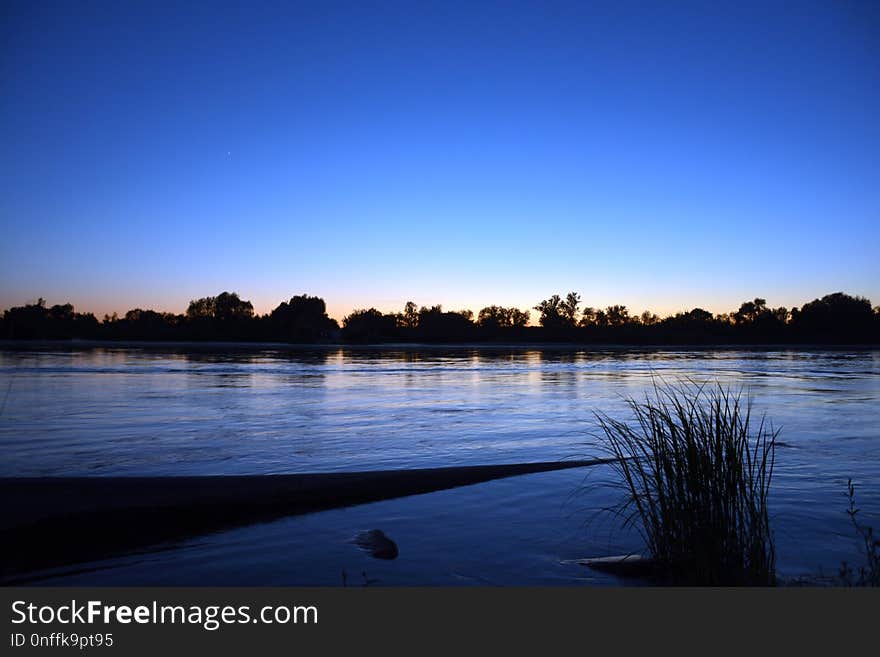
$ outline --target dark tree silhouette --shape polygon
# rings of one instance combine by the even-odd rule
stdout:
[[[472,320],[473,313],[469,311],[465,312],[444,312],[439,304],[430,308],[422,307],[419,312],[418,327],[417,335],[421,338],[429,340],[448,339],[459,341],[475,335],[473,331],[475,327]]]
[[[88,337],[96,332],[99,325],[97,320],[92,313],[76,313],[72,304],[55,305],[48,308],[44,299],[40,298],[33,304],[8,309],[4,312],[3,323],[3,336],[12,339],[59,339]]]
[[[766,304],[766,300],[760,298],[756,298],[752,301],[744,302],[733,316],[736,324],[751,324],[755,323],[759,316],[767,311]]]
[[[189,336],[198,339],[234,339],[239,338],[252,339],[254,326],[252,322],[254,315],[253,307],[250,301],[241,300],[237,293],[224,292],[214,297],[206,297],[191,301],[187,309],[188,329]]]
[[[215,297],[206,297],[191,301],[186,312],[187,317],[192,320],[209,319],[225,322],[252,318],[254,314],[253,307],[250,301],[244,301],[240,299],[238,293],[224,292]]]
[[[480,328],[490,331],[496,331],[500,329],[517,328],[524,328],[528,323],[530,315],[528,311],[523,312],[516,308],[507,308],[494,305],[481,309],[478,315],[477,323]]]
[[[579,322],[579,326],[586,327],[604,325],[605,316],[604,312],[593,307],[585,307],[582,312],[582,316]]]
[[[606,322],[608,326],[617,327],[621,327],[630,322],[629,312],[625,305],[614,305],[607,308],[605,312],[606,316]]]
[[[187,318],[191,320],[212,319],[215,317],[215,297],[206,297],[190,301],[186,314]]]
[[[309,342],[328,339],[333,336],[339,328],[335,320],[328,317],[324,300],[318,297],[304,295],[292,297],[288,302],[283,302],[271,312],[269,319],[272,329],[272,336],[284,336],[284,339],[296,342]]]
[[[854,297],[841,292],[837,292],[815,300],[804,305],[796,315],[795,327],[803,333],[819,341],[843,337],[848,341],[859,341],[877,337],[877,321],[869,300],[858,296]]]
[[[404,311],[402,315],[402,327],[410,329],[414,329],[418,327],[419,315],[417,305],[412,301],[408,301],[405,305]]]
[[[566,321],[563,317],[563,310],[561,306],[562,301],[559,295],[555,294],[548,299],[542,301],[533,308],[540,313],[539,323],[542,327],[552,329],[557,329],[565,326]]]
[[[566,326],[573,327],[577,322],[578,308],[581,300],[579,294],[575,292],[570,292],[566,297],[566,299],[560,302],[559,307],[561,316],[564,320]]]
[[[347,340],[358,342],[382,341],[394,335],[397,327],[394,315],[384,315],[374,308],[363,310],[355,310],[343,319],[343,334]]]
[[[240,299],[237,293],[223,292],[214,299],[214,308],[215,318],[222,322],[237,321],[250,319],[255,315],[251,301],[245,301]]]
[[[267,340],[306,343],[336,341],[474,342],[497,340],[524,342],[559,341],[585,343],[652,344],[756,344],[805,343],[830,344],[880,344],[880,308],[873,307],[868,299],[837,292],[794,308],[770,308],[762,297],[742,303],[735,312],[715,315],[699,307],[661,319],[648,310],[634,318],[624,305],[611,305],[602,310],[591,307],[584,308],[576,325],[580,300],[578,293],[569,293],[564,300],[556,294],[537,305],[540,327],[527,326],[530,313],[495,305],[484,307],[475,320],[471,310],[446,311],[439,305],[417,309],[415,303],[409,301],[401,313],[384,314],[373,308],[355,311],[345,318],[342,330],[327,314],[324,299],[303,294],[281,303],[269,315],[255,316],[251,303],[228,291],[215,296],[191,300],[185,314],[164,313],[135,307],[120,318],[113,314],[100,322],[90,313],[77,313],[71,303],[49,306],[42,298],[33,303],[7,309],[0,318],[0,337],[7,339],[60,339],[83,338],[119,340]]]
[[[138,308],[128,311],[122,320],[107,318],[103,324],[115,323],[114,332],[125,339],[142,340],[158,339],[163,340],[179,337],[179,329],[185,324],[186,318],[182,315],[176,315],[169,313],[161,313],[151,310],[143,310]]]
[[[687,319],[693,323],[702,324],[706,324],[711,323],[714,319],[713,314],[701,308],[694,308],[686,314]]]
[[[646,309],[639,317],[640,323],[644,326],[651,326],[658,323],[660,319],[657,315],[653,313]]]

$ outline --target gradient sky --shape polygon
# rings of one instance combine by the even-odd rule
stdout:
[[[400,308],[406,300],[476,310],[492,303],[528,308],[553,293],[578,290],[588,306],[618,303],[662,313],[699,306],[720,313],[755,295],[788,307],[839,289],[880,301],[880,3],[847,1],[776,3],[519,2],[185,3],[7,2],[3,2],[0,38],[0,309],[41,298],[101,314],[140,306],[182,312],[190,299],[234,289],[263,313],[296,293],[318,294],[338,320],[354,307]]]

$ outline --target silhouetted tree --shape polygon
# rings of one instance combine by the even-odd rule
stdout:
[[[625,325],[630,321],[628,309],[622,305],[607,306],[605,313],[607,318],[607,325],[613,327],[620,327]]]
[[[771,313],[775,321],[779,324],[787,324],[790,320],[791,314],[786,307],[779,307],[771,310]]]
[[[661,319],[655,314],[647,310],[645,310],[639,317],[640,323],[645,326],[651,326],[657,324]]]
[[[236,321],[251,319],[254,315],[253,307],[251,302],[240,299],[237,293],[224,292],[217,296],[214,302],[214,306],[215,318],[221,322]]]
[[[701,308],[695,308],[689,311],[677,313],[673,316],[667,317],[651,327],[657,342],[681,344],[706,344],[729,341],[733,327],[730,323],[719,321],[712,313]]]
[[[760,298],[756,298],[752,301],[744,302],[733,316],[736,323],[740,325],[754,323],[760,315],[766,312],[766,300]]]
[[[496,331],[500,329],[515,328],[521,328],[527,326],[529,319],[529,311],[523,312],[516,308],[507,308],[494,305],[481,309],[478,315],[477,323],[480,327],[489,331]]]
[[[186,314],[187,318],[191,320],[212,319],[215,317],[215,297],[206,297],[190,301]]]
[[[562,301],[559,295],[555,294],[548,299],[542,301],[533,308],[541,313],[539,320],[540,325],[545,328],[552,329],[558,329],[568,325],[567,318],[562,307]]]
[[[201,339],[212,339],[216,338],[231,339],[249,339],[254,325],[253,321],[254,313],[251,302],[240,299],[238,293],[223,292],[215,297],[206,297],[191,301],[186,312],[190,337]]]
[[[408,301],[405,305],[402,317],[403,317],[402,325],[406,328],[413,329],[417,328],[418,324],[419,316],[417,305],[412,301]]]
[[[507,325],[507,309],[499,306],[493,305],[480,310],[478,314],[477,323],[480,328],[490,330],[496,330]]]
[[[299,342],[309,342],[328,339],[339,329],[338,324],[326,314],[326,303],[321,297],[305,295],[292,296],[288,302],[283,302],[273,310],[269,316],[269,321],[272,328],[272,335]]]
[[[475,326],[472,321],[473,313],[469,311],[444,312],[441,305],[435,305],[430,308],[422,307],[419,312],[417,335],[424,339],[435,340],[449,339],[455,341],[471,338],[474,336],[473,330]]]
[[[69,303],[62,305],[55,305],[50,308],[48,314],[48,319],[55,322],[65,322],[72,321],[74,317],[74,307]]]
[[[797,315],[796,328],[806,335],[818,340],[826,340],[835,336],[844,338],[848,341],[876,341],[878,336],[874,314],[869,300],[858,296],[854,297],[841,292],[837,292],[804,304]]]
[[[47,307],[45,299],[39,298],[36,303],[5,310],[3,318],[3,329],[5,337],[15,339],[55,339],[95,337],[99,323],[92,313],[77,313],[71,304],[61,304]]]
[[[686,314],[687,319],[695,323],[701,323],[703,324],[712,322],[715,319],[712,313],[701,308],[694,308]]]
[[[360,309],[354,311],[343,319],[343,335],[347,340],[356,341],[380,341],[395,336],[396,323],[393,315],[384,315],[374,307],[366,310]]]
[[[578,309],[580,302],[580,295],[574,291],[567,294],[566,299],[559,304],[560,314],[565,321],[565,324],[572,327],[576,325],[577,321]]]
[[[541,328],[527,326],[530,313],[494,305],[481,309],[475,324],[471,310],[447,312],[439,305],[417,309],[415,304],[409,301],[401,314],[383,314],[374,308],[355,311],[345,318],[341,337],[347,340],[464,341],[502,338],[506,340],[558,340],[606,343],[652,344],[793,343],[880,343],[880,307],[872,307],[868,299],[837,292],[794,308],[770,308],[761,297],[744,303],[736,311],[715,316],[700,307],[662,319],[647,311],[633,319],[625,305],[610,305],[602,311],[588,306],[581,314],[577,328],[574,324],[581,298],[572,292],[563,300],[557,294],[538,304]],[[9,339],[55,339],[88,338],[158,340],[173,339],[277,340],[307,342],[336,339],[338,329],[336,322],[327,316],[324,299],[303,294],[280,304],[268,315],[255,317],[252,304],[233,293],[224,293],[191,301],[184,316],[134,307],[121,318],[114,313],[101,323],[90,313],[77,313],[70,303],[48,306],[43,297],[33,303],[7,309],[0,318],[0,336]]]
[[[528,310],[522,311],[517,308],[509,308],[509,326],[513,328],[523,328],[527,326],[530,320],[530,313]]]
[[[128,311],[121,320],[110,318],[105,319],[105,328],[111,328],[116,335],[122,338],[142,340],[159,339],[172,339],[180,336],[179,328],[185,323],[185,318],[181,315],[176,315],[169,313],[161,313],[151,310],[144,310],[137,308]]]
[[[579,323],[581,327],[599,326],[599,313],[603,312],[593,307],[585,307],[582,312],[582,317]],[[604,313],[602,313],[602,317],[604,318]]]

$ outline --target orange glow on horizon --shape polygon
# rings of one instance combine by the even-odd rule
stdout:
[[[146,299],[139,302],[136,298],[127,304],[117,299],[102,301],[82,299],[73,296],[64,299],[46,298],[48,306],[72,302],[77,312],[91,312],[100,320],[115,313],[121,318],[130,310],[137,308],[177,314],[185,313],[190,299],[176,299],[161,303],[151,303]],[[709,303],[692,302],[678,304],[668,301],[654,307],[627,303],[623,300],[609,302],[605,301],[581,302],[580,309],[590,306],[601,309],[618,304],[625,305],[632,316],[637,317],[647,310],[662,318],[691,310],[698,307],[717,315],[735,311],[744,300],[731,303],[720,301]],[[534,308],[542,299],[530,302],[488,301],[461,300],[453,301],[442,299],[425,303],[419,302],[413,297],[418,307],[440,305],[447,311],[471,310],[476,318],[482,308],[492,305],[517,308],[530,313],[530,326],[537,326],[540,313]],[[335,302],[324,297],[327,304],[327,314],[341,324],[345,316],[358,309],[377,308],[381,313],[401,313],[407,300],[397,301],[387,299],[357,303],[349,299]],[[243,300],[251,300],[256,315],[268,314],[283,301],[288,301],[289,297],[275,301],[262,297],[252,297],[241,291],[237,291]],[[38,299],[27,297],[0,300],[0,311],[16,306],[35,303]],[[789,308],[801,305],[819,295],[791,303],[768,301],[771,307],[784,306]]]

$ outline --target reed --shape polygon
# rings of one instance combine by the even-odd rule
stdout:
[[[875,537],[873,528],[862,524],[857,517],[861,510],[856,506],[855,493],[855,486],[851,478],[847,482],[849,505],[847,513],[862,543],[865,559],[865,564],[852,568],[845,560],[841,565],[839,573],[841,585],[849,586],[861,586],[880,587],[880,538]]]
[[[674,384],[656,383],[644,401],[628,400],[634,419],[628,423],[597,413],[614,469],[620,476],[626,499],[615,509],[640,531],[661,583],[675,585],[775,585],[775,554],[767,503],[773,472],[777,431],[766,425],[763,417],[755,427],[751,420],[751,400],[720,385],[701,385],[691,382]]]

